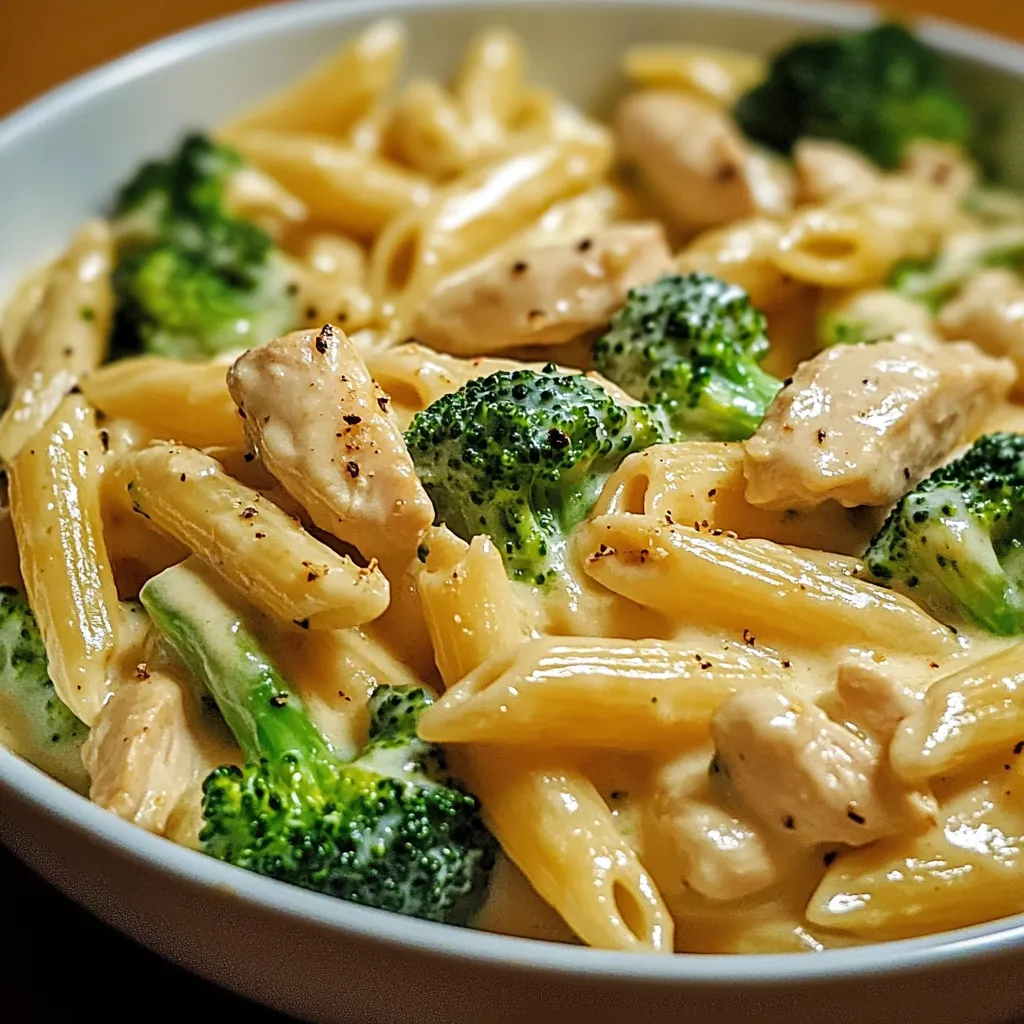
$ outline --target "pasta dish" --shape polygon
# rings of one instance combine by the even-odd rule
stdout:
[[[938,55],[900,25],[796,42],[770,58],[680,43],[635,46],[622,53],[617,101],[602,112],[580,111],[531,78],[521,40],[498,26],[474,37],[450,80],[402,75],[404,29],[390,19],[372,25],[290,86],[138,168],[51,264],[29,272],[8,298],[0,326],[5,405],[0,421],[0,741],[123,820],[247,870],[366,906],[508,934],[647,953],[807,951],[926,934],[1024,911],[1024,410],[1024,199],[992,182],[973,121]]]

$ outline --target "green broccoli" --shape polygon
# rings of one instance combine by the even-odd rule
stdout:
[[[418,718],[433,699],[424,688],[378,687],[370,699],[370,740],[356,761],[343,762],[311,721],[301,701],[271,663],[236,611],[202,571],[185,562],[149,580],[140,596],[158,630],[215,701],[245,755],[245,767],[225,766],[214,770],[204,781],[202,847],[211,856],[264,875],[354,902],[437,921],[465,924],[483,901],[497,846],[480,820],[477,801],[448,778],[440,749],[416,738]]]
[[[47,656],[36,620],[28,604],[13,588],[0,587],[0,718],[6,726],[3,739],[16,753],[74,790],[83,793],[88,790],[88,779],[81,757],[81,746],[88,734],[88,729],[58,697],[48,672]]]
[[[983,269],[1004,268],[1018,271],[1024,268],[1024,230],[1018,225],[1005,225],[984,231],[951,236],[942,250],[934,259],[921,261],[905,260],[898,264],[889,276],[888,287],[901,294],[922,303],[935,312],[957,294],[971,276]]]
[[[942,58],[900,24],[884,23],[863,32],[802,40],[774,55],[766,79],[741,97],[734,112],[739,124],[749,137],[786,154],[800,138],[836,139],[861,151],[885,169],[897,166],[908,143],[923,137],[967,146],[971,135],[971,119],[968,109],[949,83]]]
[[[613,318],[607,331],[593,344],[596,369],[635,398],[658,409],[671,439],[742,440],[752,435],[782,384],[758,365],[768,351],[765,316],[751,305],[746,291],[702,272],[683,276],[671,275],[630,291],[626,303]]]
[[[875,582],[904,591],[939,617],[962,616],[993,633],[1007,637],[1024,631],[1024,462],[1024,434],[996,433],[981,437],[963,456],[943,466],[899,500],[864,555],[866,572]]]
[[[170,159],[145,164],[120,191],[114,212],[119,256],[112,276],[116,300],[112,348],[117,355],[140,350],[180,358],[209,358],[221,351],[264,343],[294,327],[298,320],[291,276],[285,259],[262,228],[233,216],[226,206],[228,178],[243,165],[235,152],[201,135],[189,135]]]
[[[510,578],[543,585],[553,580],[563,568],[567,534],[589,514],[605,481],[625,456],[663,439],[656,419],[646,407],[622,407],[598,384],[581,374],[563,374],[551,363],[539,373],[529,370],[500,372],[470,381],[456,392],[444,396],[416,416],[406,432],[406,442],[418,475],[433,503],[437,521],[467,541],[477,534],[488,534],[501,551]]]

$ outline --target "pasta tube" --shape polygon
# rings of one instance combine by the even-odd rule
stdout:
[[[105,354],[113,303],[110,275],[113,258],[113,246],[109,225],[97,219],[82,226],[63,258],[54,266],[39,304],[25,324],[10,362],[17,374],[12,400],[0,420],[0,457],[10,462],[31,435],[42,428],[67,393],[77,384],[81,376],[97,366]]]
[[[100,501],[100,445],[93,412],[80,395],[67,396],[44,428],[30,438],[8,465],[12,515],[27,597],[37,619],[46,649],[50,674],[60,699],[87,725],[94,725],[109,693],[108,662],[119,638],[117,593],[104,542]]]
[[[117,458],[111,465],[112,485],[131,503],[134,510],[189,549],[267,614],[305,629],[336,629],[372,621],[387,609],[389,597],[388,581],[374,564],[362,569],[312,537],[282,510],[226,474],[215,460],[191,448],[158,445]]]
[[[202,447],[217,445],[236,446],[244,444],[244,431],[236,408],[228,392],[226,380],[227,366],[217,361],[205,363],[150,356],[143,356],[110,363],[83,377],[80,386],[90,403],[109,418],[124,418],[142,425],[152,437],[178,441],[189,446]]]
[[[625,75],[642,88],[671,88],[689,91],[723,107],[731,108],[742,94],[764,78],[765,67],[763,59],[741,51],[697,45],[674,44],[666,45],[635,45],[626,51],[622,63]]]
[[[690,647],[654,640],[581,639],[552,637],[531,641],[491,658],[456,684],[425,713],[420,724],[421,737],[439,742],[563,745],[595,748],[650,750],[707,736],[710,719],[716,708],[743,686],[782,682],[783,672],[778,662],[752,650],[714,648],[709,654]]]
[[[340,134],[366,113],[390,86],[399,68],[405,50],[405,29],[398,20],[386,19],[372,24],[336,53],[301,79],[254,106],[224,129],[223,134],[230,139],[238,132],[245,130],[301,131]]]
[[[455,85],[454,91],[470,130],[484,145],[500,143],[504,139],[507,127],[516,111],[522,94],[524,55],[522,43],[517,36],[505,29],[493,28],[481,33],[471,42]]]
[[[903,596],[848,575],[830,573],[804,554],[767,541],[738,539],[686,527],[669,525],[644,515],[607,515],[581,525],[578,534],[587,574],[616,593],[685,621],[705,617],[741,631],[759,629],[810,641],[817,645],[865,643],[895,651],[911,649],[926,653],[950,653],[958,648],[955,636]]]
[[[1015,645],[968,667],[936,681],[929,687],[922,702],[899,724],[890,747],[890,758],[894,771],[907,782],[920,783],[939,775],[952,775],[999,752],[1009,755],[1024,737],[1024,645]]]
[[[325,136],[264,131],[248,131],[235,136],[232,143],[253,164],[273,177],[302,200],[313,218],[347,233],[366,238],[374,236],[392,217],[428,203],[432,191],[427,181],[414,172]]]

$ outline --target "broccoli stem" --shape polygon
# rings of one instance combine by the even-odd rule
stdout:
[[[300,752],[314,762],[319,754],[329,759],[332,749],[310,720],[301,700],[279,673],[245,625],[237,609],[225,598],[220,585],[194,557],[161,573],[144,584],[139,597],[153,621],[195,678],[204,681],[248,761],[279,757],[287,752]]]

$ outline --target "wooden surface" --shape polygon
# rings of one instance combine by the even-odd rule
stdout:
[[[286,1018],[247,1004],[170,966],[99,923],[36,878],[0,848],[0,885],[6,934],[14,940],[3,962],[2,1019],[13,1023],[77,1019],[90,1006],[107,1022],[146,1020],[155,1024],[210,1020],[244,1020],[249,1024],[287,1024]],[[165,34],[213,18],[259,5],[247,0],[0,0],[0,116],[67,78]],[[908,14],[933,14],[1024,40],[1024,0],[893,0],[889,9]],[[102,1002],[97,1001],[97,985],[103,984]]]

